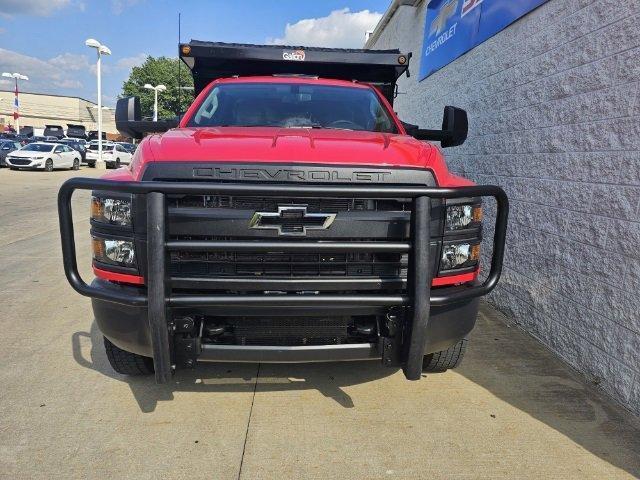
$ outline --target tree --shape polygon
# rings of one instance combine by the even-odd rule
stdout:
[[[133,67],[128,79],[124,82],[122,90],[122,97],[131,96],[136,96],[140,97],[142,116],[153,116],[154,96],[153,90],[145,89],[144,85],[148,83],[154,86],[164,84],[168,90],[159,93],[158,100],[158,118],[169,118],[185,111],[193,101],[193,90],[178,90],[178,65],[179,59],[175,58],[160,57],[154,58],[149,55],[141,66]],[[181,87],[193,87],[193,79],[187,66],[183,64],[180,67]]]

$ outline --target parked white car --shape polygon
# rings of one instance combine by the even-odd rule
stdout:
[[[123,146],[112,142],[103,142],[102,147],[102,156],[107,168],[119,168],[123,165],[129,165],[133,156]],[[98,142],[91,141],[88,147],[86,155],[86,163],[93,168],[98,159]]]
[[[27,145],[13,152],[6,157],[5,162],[12,169],[41,169],[50,172],[57,168],[68,168],[78,170],[80,165],[81,157],[80,153],[66,145],[42,142],[36,142]]]

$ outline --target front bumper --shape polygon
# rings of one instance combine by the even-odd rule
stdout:
[[[272,347],[237,345],[204,345],[198,361],[237,362],[310,362],[378,359],[382,357],[380,345],[376,343],[359,344],[343,345],[327,345],[303,347]],[[124,350],[144,356],[153,357],[153,350],[148,318],[148,310],[146,306],[134,306],[93,298],[92,303],[95,320],[100,331],[114,344]],[[426,354],[443,350],[453,345],[466,336],[474,327],[479,306],[479,298],[476,297],[450,304],[431,307],[424,348]],[[96,278],[91,285],[94,290],[102,290],[106,294],[117,292],[134,296],[144,295],[144,287],[118,285]],[[467,287],[446,287],[438,290],[446,294]],[[215,313],[215,308],[200,310],[201,314]],[[309,315],[309,311],[299,310],[299,315]]]
[[[436,333],[440,327],[446,337],[452,329],[435,320],[443,311],[464,319],[457,331],[463,335],[472,328],[477,310],[477,298],[491,291],[497,284],[501,273],[508,214],[508,200],[503,190],[495,186],[481,186],[450,188],[381,186],[249,184],[157,182],[117,182],[105,180],[75,178],[67,181],[60,189],[58,203],[65,273],[72,287],[82,294],[93,298],[98,324],[105,334],[126,350],[153,356],[157,382],[162,383],[170,379],[177,345],[187,344],[194,357],[186,360],[193,362],[197,351],[215,360],[226,356],[238,358],[240,348],[206,349],[200,352],[197,342],[174,335],[170,327],[174,313],[191,309],[225,309],[241,306],[245,308],[321,308],[326,305],[347,309],[363,307],[405,308],[411,314],[392,338],[382,337],[377,347],[387,364],[386,349],[396,350],[406,377],[411,380],[420,379],[424,354],[449,346]],[[373,248],[409,253],[408,288],[403,293],[381,294],[346,294],[332,295],[317,293],[300,295],[238,294],[184,294],[173,292],[167,269],[168,251],[189,248],[189,240],[180,241],[168,240],[166,198],[168,194],[211,194],[232,195],[355,198],[412,198],[409,242],[379,242],[374,246],[369,242],[304,241],[278,246],[279,251],[287,252],[296,251],[367,252]],[[146,289],[133,289],[126,287],[105,288],[98,282],[88,286],[81,278],[77,269],[71,206],[71,196],[76,189],[122,192],[146,195],[147,218]],[[431,199],[464,198],[490,196],[497,200],[497,208],[492,260],[488,276],[482,284],[431,290],[430,243]],[[215,252],[246,248],[237,241],[197,241],[197,249]],[[122,322],[110,331],[107,319],[134,313],[146,322],[144,328],[127,329]],[[277,358],[309,351],[282,349],[268,353],[263,350],[259,355]],[[259,240],[252,243],[251,249],[267,252],[274,248],[272,241]],[[347,354],[358,356],[368,349],[363,346]],[[120,328],[130,332],[123,336],[115,337]],[[455,312],[456,308],[470,309],[463,315]],[[327,355],[326,349],[315,349],[319,355]],[[110,310],[103,315],[99,313],[100,309]],[[370,344],[368,355],[374,350]]]
[[[12,159],[5,159],[5,165],[8,167],[23,169],[44,169],[44,160],[29,160],[29,162],[21,161],[20,160],[16,161]]]

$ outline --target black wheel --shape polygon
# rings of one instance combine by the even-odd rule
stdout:
[[[45,163],[45,171],[50,172],[54,171],[53,170],[53,162],[51,159],[47,159]]]
[[[104,338],[104,343],[107,357],[111,366],[116,372],[127,375],[149,375],[154,373],[153,358],[143,356],[128,352],[117,347],[106,338]]]
[[[79,170],[80,166],[80,160],[78,159],[74,159],[73,163],[72,170]]]
[[[95,162],[88,162],[88,166],[91,168],[95,168],[96,164]]]
[[[445,372],[446,370],[455,368],[459,366],[463,358],[468,340],[464,338],[456,344],[445,350],[426,355],[423,360],[423,372],[431,373],[440,372]]]

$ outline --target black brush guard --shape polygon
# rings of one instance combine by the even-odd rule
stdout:
[[[153,182],[124,182],[74,177],[64,183],[58,194],[58,208],[65,274],[72,287],[82,295],[126,305],[147,306],[156,380],[160,384],[170,380],[172,373],[171,353],[168,323],[171,307],[221,307],[233,305],[272,306],[314,306],[330,304],[344,306],[404,306],[410,308],[411,316],[405,331],[400,355],[406,379],[417,380],[421,376],[430,306],[448,304],[488,294],[496,285],[501,275],[508,215],[508,198],[500,187],[490,185],[449,188],[376,186],[226,184]],[[166,214],[166,194],[236,195],[355,198],[411,198],[413,203],[410,225],[410,240],[406,242],[279,242],[270,240],[245,242],[221,241],[167,241]],[[302,252],[313,251],[340,252],[410,252],[406,294],[386,295],[267,295],[177,295],[172,293],[170,280],[167,273],[167,251],[181,249],[195,249],[213,252],[248,249],[262,251]],[[82,280],[77,267],[71,201],[74,191],[79,189],[120,192],[147,195],[147,295],[136,295],[94,288]],[[454,293],[444,295],[431,291],[429,247],[430,237],[430,198],[449,199],[468,197],[494,197],[497,203],[496,221],[490,270],[486,280],[480,285],[464,287]]]

